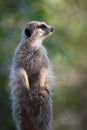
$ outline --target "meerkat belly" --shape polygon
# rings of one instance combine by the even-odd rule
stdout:
[[[29,60],[29,65],[27,69],[27,71],[28,73],[30,86],[35,87],[33,86],[38,86],[40,82],[39,79],[40,81],[40,71],[42,67],[48,68],[48,62],[45,56],[40,57],[42,56],[34,56],[31,60],[30,62]]]

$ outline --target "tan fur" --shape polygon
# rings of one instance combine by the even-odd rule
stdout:
[[[48,77],[48,69],[43,67],[40,72],[40,86],[43,87],[45,86],[47,75]]]
[[[53,76],[51,66],[51,64],[47,55],[47,51],[46,50],[42,44],[43,39],[44,39],[53,33],[53,28],[49,26],[45,23],[43,22],[33,21],[26,24],[22,32],[22,37],[20,42],[16,48],[15,51],[11,69],[10,78],[10,85],[12,104],[12,109],[13,117],[15,121],[17,128],[17,130],[51,130],[52,128],[52,97],[51,99],[52,94],[52,90]]]
[[[15,69],[16,74],[20,79],[25,87],[28,89],[30,88],[29,82],[28,79],[28,75],[27,75],[25,70],[22,68],[18,68],[20,69]]]

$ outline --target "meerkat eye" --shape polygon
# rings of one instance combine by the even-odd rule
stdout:
[[[44,29],[46,29],[46,25],[45,24],[41,24],[39,27],[39,28]]]

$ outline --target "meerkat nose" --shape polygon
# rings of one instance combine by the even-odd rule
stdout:
[[[50,30],[52,32],[55,30],[52,26]]]

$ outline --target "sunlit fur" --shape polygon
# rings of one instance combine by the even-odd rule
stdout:
[[[52,34],[53,30],[53,28],[52,28],[46,24],[47,23],[34,21],[27,24],[26,24],[22,32],[22,37],[20,42],[15,50],[14,57],[12,63],[11,71],[10,76],[10,88],[11,92],[12,108],[13,117],[15,121],[17,128],[17,130],[51,130],[52,128],[52,92],[53,76],[50,62],[48,58],[46,49],[44,48],[42,44],[42,40],[51,34]],[[45,24],[46,28],[44,29],[39,28],[38,26],[42,25],[40,24]],[[30,33],[29,31],[30,34],[28,34],[28,29],[25,34],[25,30],[26,28],[29,29]]]

